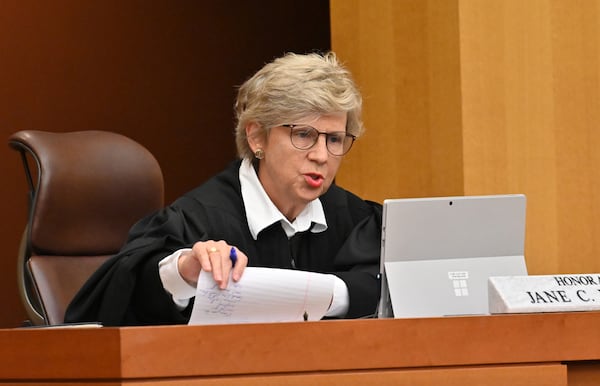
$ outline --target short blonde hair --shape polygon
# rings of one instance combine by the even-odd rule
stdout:
[[[258,123],[267,135],[271,128],[283,124],[287,124],[310,115],[320,115],[343,112],[347,113],[346,131],[358,137],[363,133],[364,129],[361,117],[362,109],[362,98],[348,70],[340,63],[333,51],[323,55],[314,53],[304,55],[289,53],[267,64],[243,84],[239,88],[235,105],[236,123],[235,135],[238,154],[240,158],[252,159],[253,155],[248,143],[245,128],[251,122]]]

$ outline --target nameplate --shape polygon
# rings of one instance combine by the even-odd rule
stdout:
[[[600,273],[592,274],[545,275],[531,276],[489,277],[488,284],[489,310],[491,314],[512,313],[566,312],[571,311],[585,311],[600,310]]]

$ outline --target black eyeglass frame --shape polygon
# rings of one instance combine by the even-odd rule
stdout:
[[[313,127],[309,125],[303,124],[281,124],[280,127],[290,128],[290,140],[292,144],[296,149],[303,150],[308,150],[314,147],[317,142],[320,135],[325,135],[326,139],[325,142],[328,153],[334,156],[343,156],[347,154],[352,147],[355,140],[356,140],[356,136],[348,133],[340,131],[332,132],[322,132]],[[310,129],[317,133],[317,135],[311,145],[307,147],[300,147],[294,142],[293,138],[294,128],[303,128]],[[340,154],[336,154],[331,151],[329,147],[329,143],[328,138],[341,135],[344,134],[344,139],[342,144],[342,148],[344,151]],[[346,150],[345,148],[345,144],[347,140],[351,140]]]

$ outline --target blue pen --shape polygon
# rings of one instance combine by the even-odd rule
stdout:
[[[230,251],[230,256],[229,256],[232,263],[232,266],[236,266],[235,265],[237,261],[237,253],[235,247],[232,247]]]

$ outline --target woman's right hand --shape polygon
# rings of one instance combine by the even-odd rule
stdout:
[[[247,256],[236,247],[228,244],[222,240],[219,241],[209,240],[208,241],[196,242],[190,251],[183,252],[179,257],[178,262],[178,269],[180,274],[186,282],[195,287],[197,283],[198,277],[201,271],[211,272],[214,279],[222,290],[228,286],[229,275],[232,271],[232,279],[237,282],[241,277],[248,262]],[[232,248],[235,248],[235,252],[237,256],[235,266],[230,256]]]

